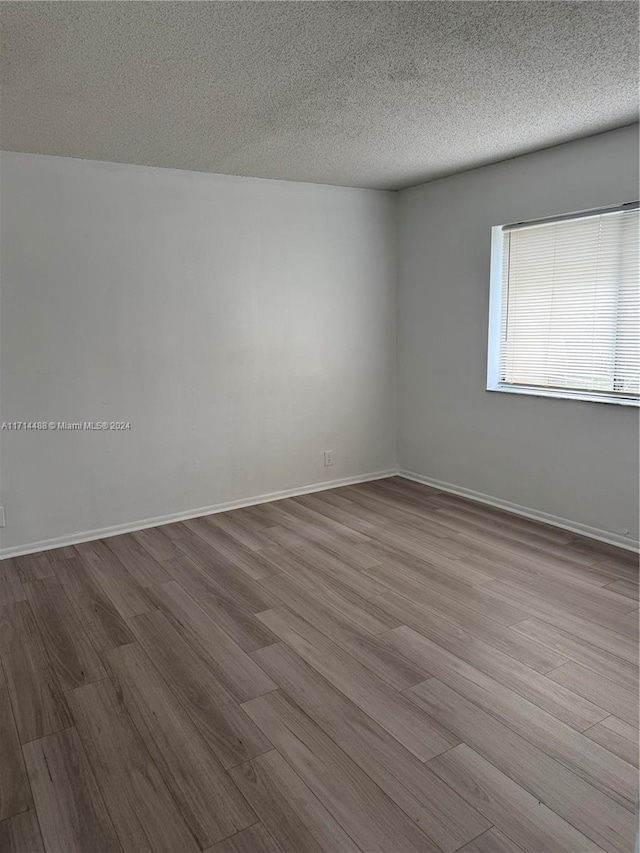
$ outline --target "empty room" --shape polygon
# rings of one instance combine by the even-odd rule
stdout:
[[[203,1],[0,1],[0,853],[638,853],[639,411],[640,399],[639,6],[636,0]]]

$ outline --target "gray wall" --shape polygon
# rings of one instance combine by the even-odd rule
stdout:
[[[637,125],[450,177],[401,192],[399,203],[399,467],[426,477],[614,534],[627,530],[638,539],[638,409],[613,405],[486,392],[486,370],[491,226],[633,200],[638,198],[638,129]]]
[[[638,410],[609,405],[485,392],[490,232],[495,224],[614,203],[638,197],[637,127],[616,131],[483,168],[395,194],[6,153],[1,156],[0,420],[9,421],[131,421],[130,432],[0,432],[0,500],[8,516],[0,547],[13,548],[329,481],[393,469],[396,449],[396,339],[398,343],[398,448],[401,469],[601,531],[638,536]],[[324,449],[335,450],[335,467],[323,468]]]
[[[0,432],[0,503],[6,507],[3,549],[328,481],[387,470],[395,467],[395,216],[396,196],[392,193],[229,177],[4,152],[1,159],[1,313],[2,421],[131,421],[127,432]],[[335,451],[335,466],[323,467],[323,450]]]

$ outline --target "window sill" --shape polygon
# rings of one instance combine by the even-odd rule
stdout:
[[[570,400],[590,402],[605,404],[611,404],[636,408],[640,407],[640,400],[636,398],[628,398],[613,396],[609,396],[602,394],[593,394],[582,392],[573,392],[566,390],[556,390],[552,389],[509,385],[501,385],[488,385],[486,390],[514,394],[564,399]]]

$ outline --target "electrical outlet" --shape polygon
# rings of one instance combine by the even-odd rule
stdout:
[[[5,526],[5,516],[4,507],[0,506],[0,528],[4,528]]]
[[[334,451],[330,450],[324,450],[324,466],[329,467],[334,465]]]

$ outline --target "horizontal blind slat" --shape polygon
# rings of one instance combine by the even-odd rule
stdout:
[[[639,215],[637,209],[613,214],[590,216],[505,231],[503,237],[503,265],[500,365],[500,382],[507,384],[640,395],[640,303],[638,235]]]

